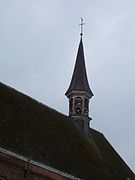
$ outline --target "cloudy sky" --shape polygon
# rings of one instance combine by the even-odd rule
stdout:
[[[90,106],[91,117],[93,118],[91,126],[101,131],[134,172],[135,172],[135,93],[135,0],[82,0],[84,1],[73,0],[0,0],[0,81],[24,93],[65,114],[68,114],[68,101],[64,94],[68,87],[71,79],[80,37],[79,38],[80,29],[79,25],[81,15],[84,19],[85,23],[83,40],[85,51],[85,56],[90,86],[94,94]]]

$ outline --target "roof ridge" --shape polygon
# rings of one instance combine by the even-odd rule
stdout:
[[[35,99],[21,91],[14,88],[8,85],[1,82],[0,81],[0,86],[3,86],[18,93],[19,94],[25,96],[27,98],[28,98],[36,103],[45,107],[48,108],[48,109],[53,111],[57,113],[58,114],[62,115],[66,117],[68,117],[68,116],[62,113],[47,105],[42,102],[39,101]]]

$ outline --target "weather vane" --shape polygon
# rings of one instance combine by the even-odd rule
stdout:
[[[81,28],[80,30],[80,34],[82,37],[83,33],[83,25],[86,23],[83,23],[83,18],[81,16],[81,23],[79,24]]]

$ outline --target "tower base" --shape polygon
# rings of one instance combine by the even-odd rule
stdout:
[[[77,127],[78,127],[82,134],[88,136],[89,134],[89,128],[90,120],[93,120],[89,117],[81,116],[72,116],[73,119]]]

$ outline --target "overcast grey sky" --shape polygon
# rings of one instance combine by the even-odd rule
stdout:
[[[79,40],[79,29],[80,17],[82,16],[85,22],[83,42],[85,50],[85,56],[89,82],[94,95],[91,101],[90,108],[91,116],[93,119],[91,123],[92,127],[101,131],[134,172],[135,172],[135,93],[135,0],[82,0],[84,1],[73,0],[0,0],[0,78],[1,82],[5,83],[26,94],[40,101],[65,114],[68,114],[68,101],[64,94],[69,85],[75,61]]]

